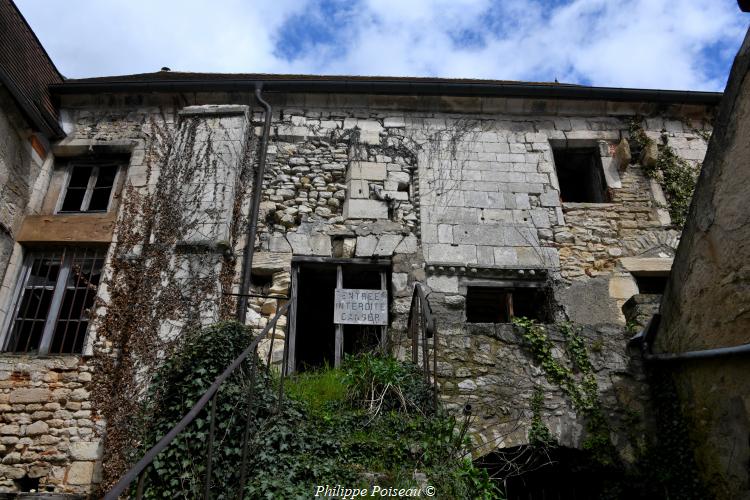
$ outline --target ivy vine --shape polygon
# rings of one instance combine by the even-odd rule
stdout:
[[[585,416],[586,435],[582,447],[590,452],[593,459],[601,465],[613,465],[618,461],[610,437],[610,427],[603,413],[598,390],[598,385],[580,329],[568,323],[562,323],[557,326],[565,339],[565,348],[570,367],[553,357],[553,345],[545,326],[527,318],[520,317],[513,320],[514,324],[519,328],[536,361],[541,367],[548,381],[558,386],[570,400],[575,410]]]
[[[680,228],[684,225],[692,196],[700,169],[700,165],[695,167],[678,155],[668,143],[668,137],[664,132],[661,136],[661,142],[658,146],[659,152],[655,164],[651,165],[642,165],[643,170],[647,177],[654,179],[658,182],[664,192],[667,202],[667,206],[673,223]],[[630,141],[636,145],[637,149],[641,150],[652,145],[654,141],[647,136],[642,127],[640,120],[636,118],[631,121],[629,125]]]

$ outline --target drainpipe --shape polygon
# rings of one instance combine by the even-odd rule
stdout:
[[[643,357],[645,361],[666,362],[682,361],[700,359],[710,359],[734,355],[750,354],[750,344],[743,344],[735,346],[716,348],[694,351],[689,351],[678,353],[652,353],[651,349],[657,333],[661,318],[661,314],[655,314],[651,319],[642,332],[633,337],[630,341],[632,343],[640,342]]]
[[[236,314],[237,320],[240,324],[245,324],[247,305],[247,295],[252,285],[252,265],[259,213],[260,200],[262,195],[263,182],[270,129],[272,117],[272,109],[270,104],[262,98],[262,82],[257,82],[255,88],[255,98],[264,109],[265,119],[261,140],[261,147],[258,168],[256,172],[252,203],[247,229],[240,291]]]

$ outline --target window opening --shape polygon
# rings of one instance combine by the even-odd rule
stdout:
[[[100,164],[95,165],[79,164],[73,164],[69,166],[68,182],[63,195],[63,200],[58,213],[102,213],[108,210],[112,192],[114,186],[118,168],[116,164]]]
[[[5,350],[16,353],[37,351],[41,354],[54,353],[80,353],[83,349],[83,343],[87,332],[104,262],[105,248],[65,248],[31,252],[29,256],[22,275],[23,282]]]
[[[514,317],[525,317],[542,322],[549,322],[551,318],[548,292],[546,288],[538,287],[497,287],[471,286],[467,288],[466,307],[467,323],[510,323]]]
[[[668,275],[658,276],[648,275],[650,276],[639,275],[635,274],[633,276],[636,282],[640,294],[663,294],[666,288],[668,279]]]
[[[565,202],[603,203],[609,200],[600,157],[596,148],[564,148],[560,149],[553,149],[554,160],[560,189],[561,199]]]

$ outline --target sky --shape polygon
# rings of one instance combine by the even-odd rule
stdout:
[[[560,82],[599,86],[723,91],[733,59],[750,24],[750,14],[741,13],[734,0],[265,0],[15,0],[19,8],[63,75],[70,78],[152,72],[166,66],[174,71],[437,77]]]

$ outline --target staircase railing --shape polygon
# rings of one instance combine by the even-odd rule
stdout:
[[[437,367],[437,331],[432,311],[421,284],[416,282],[414,289],[408,319],[408,331],[412,344],[412,362],[421,367],[426,383],[433,386],[433,403],[437,409],[438,402]],[[432,348],[431,350],[427,339],[432,339]],[[422,358],[420,364],[420,349]],[[432,361],[432,369],[429,367]]]
[[[270,366],[277,321],[290,310],[295,297],[290,297],[290,301],[278,309],[274,317],[270,320],[262,331],[238,357],[217,377],[208,389],[179,422],[130,469],[126,472],[113,488],[104,496],[105,500],[114,500],[120,497],[137,479],[136,498],[140,499],[143,495],[147,469],[159,454],[167,448],[196,418],[210,402],[209,431],[206,454],[206,469],[204,487],[204,499],[210,498],[213,449],[216,426],[216,415],[217,395],[223,383],[249,358],[251,378],[253,381],[257,370],[257,358],[254,354],[260,341],[273,331],[267,360]],[[250,427],[251,411],[248,405],[242,447],[242,458],[237,497],[243,499],[245,482],[247,477],[248,445],[250,438]],[[283,394],[283,383],[286,370],[289,345],[285,342],[277,403],[277,407],[281,405]],[[248,404],[252,404],[253,396],[252,391],[248,396]],[[250,388],[251,392],[256,386],[251,381]]]

